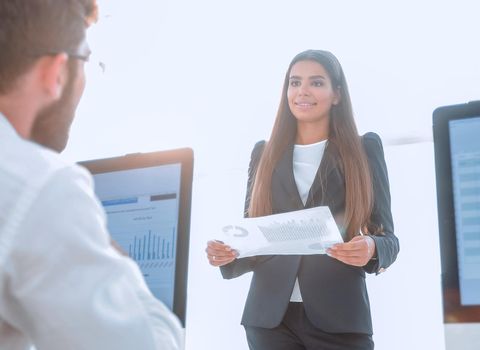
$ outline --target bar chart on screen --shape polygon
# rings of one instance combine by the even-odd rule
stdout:
[[[173,295],[169,292],[171,284],[174,278],[174,269],[176,246],[176,226],[157,227],[154,228],[148,228],[141,230],[136,230],[135,232],[118,230],[112,233],[121,247],[138,265],[153,294],[165,303],[170,306],[173,301]]]
[[[156,233],[150,229],[148,232],[140,233],[133,235],[133,241],[130,234],[127,234],[128,244],[128,255],[139,264],[140,268],[157,267],[170,267],[173,265],[173,261],[175,254],[175,227],[165,228],[165,232],[161,233]]]
[[[174,214],[178,205],[177,196],[163,194],[161,195],[136,195],[134,200],[122,198],[115,198],[102,201],[108,217],[108,228],[113,238],[128,256],[137,263],[152,293],[171,308],[173,304],[173,292],[172,283],[174,283],[177,242],[177,218]]]

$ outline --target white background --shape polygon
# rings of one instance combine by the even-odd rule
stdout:
[[[90,31],[90,44],[96,56],[87,71],[89,81],[74,124],[65,157],[73,161],[190,146],[195,152],[187,317],[187,349],[247,349],[244,333],[239,323],[250,279],[249,275],[230,281],[222,280],[218,271],[207,264],[204,251],[206,241],[215,237],[214,227],[218,219],[242,215],[247,169],[251,148],[259,139],[268,139],[279,102],[284,74],[291,59],[296,53],[310,48],[331,50],[339,59],[345,71],[360,132],[375,131],[383,138],[389,171],[396,233],[402,242],[398,261],[384,274],[368,278],[377,350],[444,349],[441,307],[440,276],[431,116],[435,107],[480,99],[479,3],[475,1],[305,1],[135,0],[104,0],[100,2],[100,21]],[[96,64],[98,59],[106,65],[103,74]]]

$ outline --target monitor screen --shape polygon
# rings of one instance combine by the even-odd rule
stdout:
[[[438,218],[440,239],[442,278],[442,292],[444,319],[445,324],[466,323],[480,323],[480,102],[472,102],[465,104],[440,107],[433,112],[433,128],[436,174]]]
[[[193,155],[191,151],[185,149],[142,154],[135,154],[122,157],[81,162],[92,173],[95,185],[95,191],[106,212],[108,229],[113,239],[127,255],[137,263],[152,294],[177,314],[185,325],[186,290],[187,270]]]
[[[460,299],[461,305],[480,305],[480,114],[469,118],[452,120],[449,121],[450,146],[450,153],[452,169],[453,198],[455,218],[459,285]]]
[[[108,220],[108,229],[112,237],[139,266],[152,293],[169,307],[173,309],[176,246],[178,233],[177,229],[180,185],[180,163],[162,166],[105,173],[94,175],[96,193],[105,208]]]

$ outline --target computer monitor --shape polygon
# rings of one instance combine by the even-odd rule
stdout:
[[[108,229],[113,239],[139,266],[152,293],[176,314],[185,327],[186,297],[191,200],[193,169],[193,150],[185,148],[151,153],[140,153],[112,158],[85,161],[78,163],[87,168],[93,176],[96,194],[106,211]]]
[[[442,289],[443,309],[447,349],[480,349],[480,100],[463,104],[439,107],[433,112],[433,128],[436,174],[438,217],[441,255]]]

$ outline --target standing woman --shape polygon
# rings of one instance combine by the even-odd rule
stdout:
[[[380,273],[394,262],[399,250],[398,240],[394,234],[388,178],[381,139],[372,132],[359,137],[353,117],[352,108],[346,81],[340,64],[334,55],[327,51],[307,50],[294,57],[286,74],[281,101],[269,142],[258,142],[253,149],[250,165],[245,211],[248,218],[286,212],[319,206],[328,206],[336,220],[345,242],[328,249],[328,255],[284,255],[262,256],[237,259],[235,250],[217,241],[209,241],[206,250],[209,261],[214,266],[221,266],[222,277],[231,279],[253,270],[253,276],[242,319],[250,350],[304,350],[373,349],[371,314],[364,273]]]

